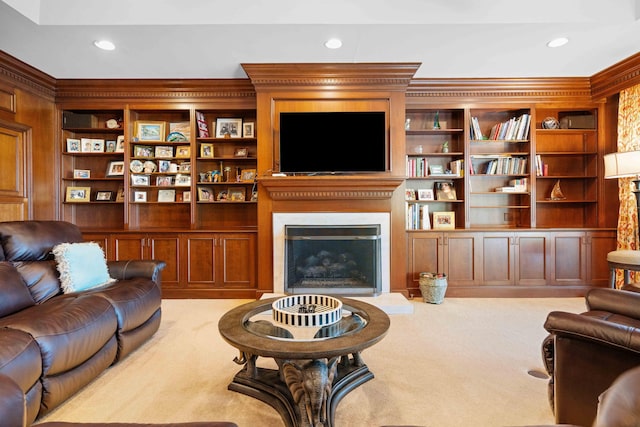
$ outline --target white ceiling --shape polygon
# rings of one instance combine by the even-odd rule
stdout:
[[[246,78],[241,63],[370,62],[422,62],[415,77],[559,77],[590,76],[640,51],[640,0],[325,0],[316,2],[297,0],[0,0],[0,49],[56,78]],[[99,51],[92,43],[100,38],[108,38],[118,46],[114,52]],[[561,35],[570,38],[569,45],[554,49],[546,48],[546,41]],[[342,38],[344,44],[340,50],[327,50],[322,43],[331,36]]]

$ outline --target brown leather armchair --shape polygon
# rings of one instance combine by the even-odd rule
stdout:
[[[543,341],[542,350],[546,369],[550,376],[549,387],[549,397],[557,423],[591,426],[596,418],[599,396],[623,373],[640,365],[640,293],[609,289],[593,289],[585,296],[587,311],[580,314],[561,312],[550,312],[543,327],[551,334]]]

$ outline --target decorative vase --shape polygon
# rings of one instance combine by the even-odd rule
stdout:
[[[439,120],[439,111],[436,111],[434,119],[433,128],[434,129],[439,129],[441,128]]]

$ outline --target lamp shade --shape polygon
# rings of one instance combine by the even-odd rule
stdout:
[[[640,175],[640,151],[631,151],[627,152],[621,152],[611,153],[604,156],[605,178],[608,179],[616,178],[631,177]]]

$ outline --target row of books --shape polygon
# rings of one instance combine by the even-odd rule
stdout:
[[[536,176],[548,176],[549,171],[548,168],[548,164],[544,163],[542,160],[540,155],[536,155]]]
[[[431,229],[431,224],[429,214],[429,205],[413,204],[408,204],[406,212],[406,228],[412,230],[427,230]]]
[[[506,121],[494,124],[490,130],[489,134],[486,139],[491,140],[525,140],[528,138],[530,125],[530,114],[524,113],[517,117],[513,117]],[[470,135],[472,140],[484,140],[485,138],[481,131],[479,122],[477,117],[471,117],[471,133]]]
[[[527,159],[523,157],[499,156],[487,162],[472,162],[470,173],[473,174],[500,175],[506,175],[525,174],[527,170]]]
[[[407,177],[417,178],[426,177],[430,175],[435,176],[433,175],[441,176],[443,175],[461,177],[464,173],[464,161],[461,159],[455,160],[449,163],[449,170],[445,171],[442,165],[429,165],[428,159],[425,157],[411,157],[407,158],[406,173]]]
[[[523,193],[528,191],[528,178],[520,178],[516,179],[509,180],[509,186],[502,187],[498,187],[494,190],[497,192],[508,192]]]

